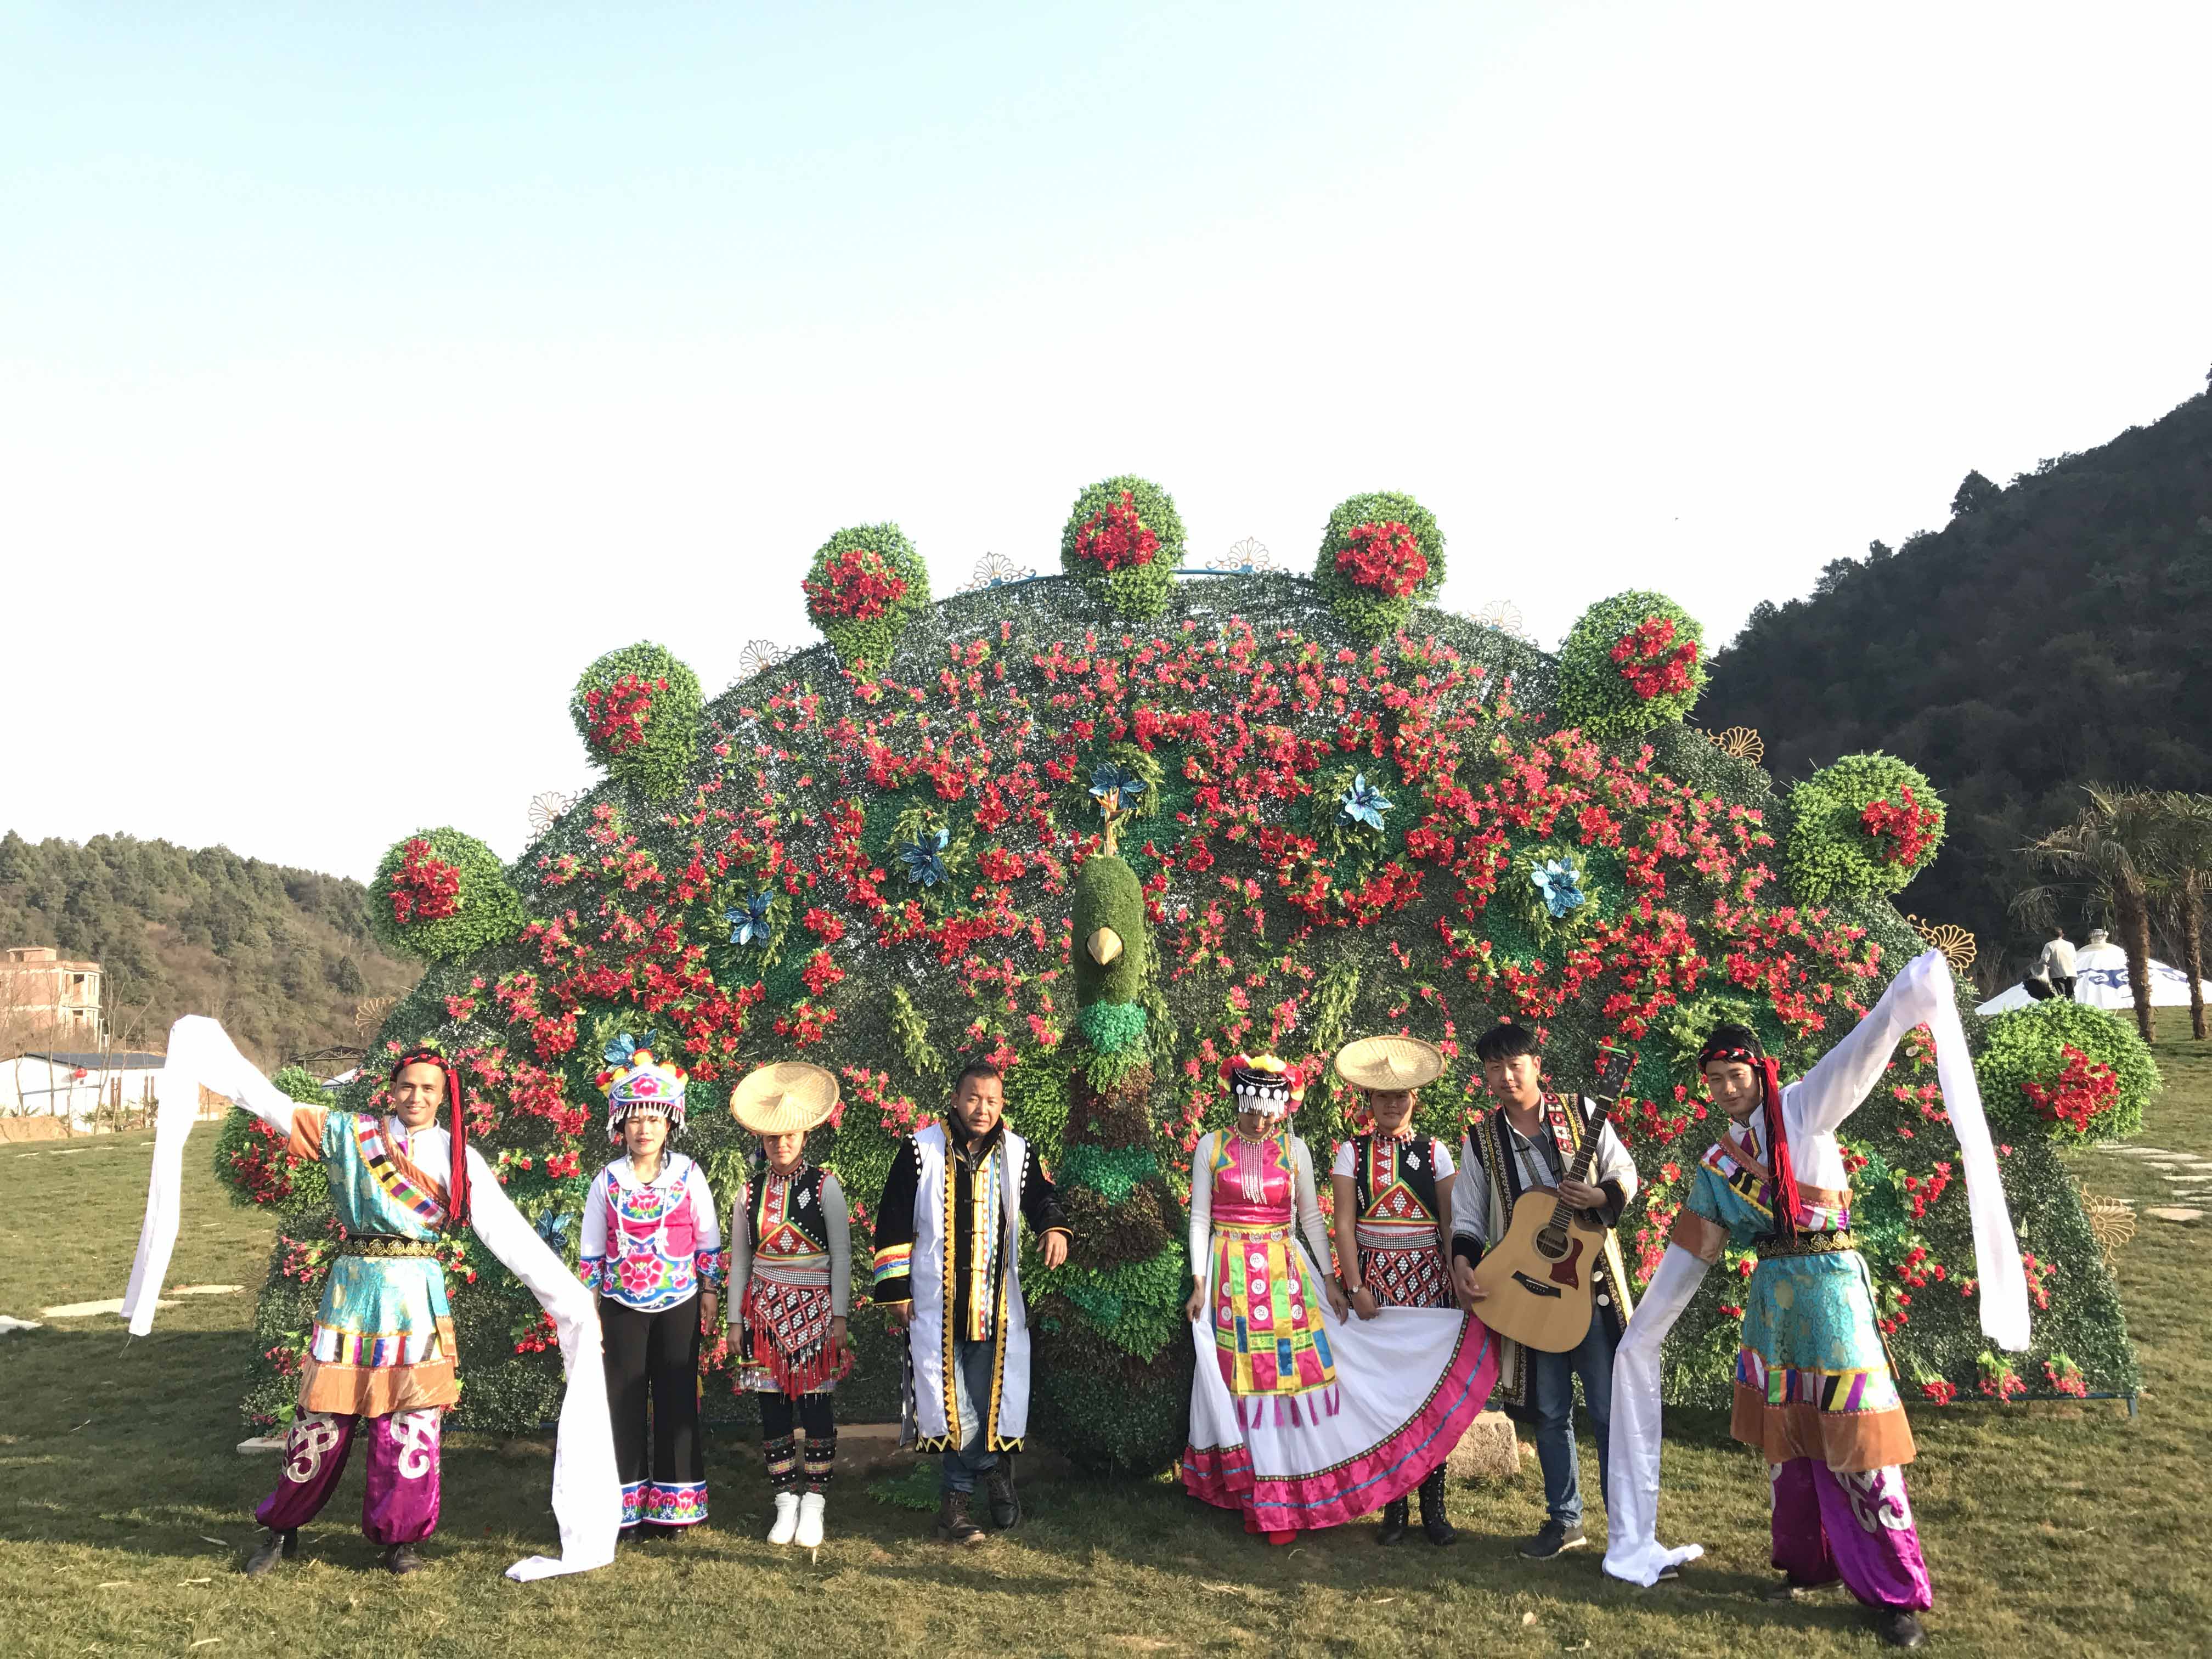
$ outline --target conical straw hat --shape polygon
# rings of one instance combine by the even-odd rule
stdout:
[[[1386,1034],[1354,1040],[1338,1051],[1334,1060],[1335,1072],[1347,1083],[1359,1088],[1386,1092],[1415,1090],[1434,1081],[1443,1070],[1443,1057],[1436,1047],[1418,1038]]]
[[[841,1096],[835,1074],[819,1066],[800,1061],[785,1061],[760,1066],[743,1079],[731,1098],[731,1114],[743,1127],[759,1135],[809,1132],[828,1121]]]

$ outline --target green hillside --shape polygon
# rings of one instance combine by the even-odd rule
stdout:
[[[2032,939],[2006,912],[2008,898],[2030,881],[2015,849],[2075,814],[2084,781],[2203,790],[2212,775],[2212,397],[2206,393],[2093,451],[2052,459],[2002,488],[1970,473],[1945,528],[1827,566],[1812,598],[1758,606],[1738,639],[1713,659],[1711,686],[1695,716],[1709,730],[1746,725],[1762,733],[1767,766],[1779,780],[1798,778],[1843,754],[1881,749],[1911,761],[1936,782],[1950,809],[1948,839],[1938,860],[1898,900],[1901,908],[1972,929],[1982,943],[1985,979],[1995,983],[2030,954]]]
[[[54,838],[33,844],[11,830],[0,838],[0,945],[58,945],[64,957],[98,960],[107,972],[103,997],[115,1046],[159,1045],[173,1019],[189,1012],[216,1015],[249,1054],[267,1065],[362,1042],[355,1012],[363,1001],[405,993],[418,970],[384,955],[370,936],[366,889],[358,882],[241,857],[221,847],[191,851],[164,842],[100,836],[82,845]]]

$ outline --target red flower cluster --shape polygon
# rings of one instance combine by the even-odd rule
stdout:
[[[1132,491],[1123,490],[1119,502],[1090,516],[1078,532],[1075,546],[1078,556],[1098,565],[1109,573],[1125,568],[1142,567],[1152,562],[1159,544],[1156,534],[1143,524],[1136,511]]]
[[[1428,574],[1428,562],[1411,529],[1401,521],[1358,524],[1348,533],[1351,544],[1336,551],[1335,569],[1356,585],[1393,599],[1412,594]]]
[[[2042,1364],[2045,1379],[2056,1392],[2079,1398],[2087,1396],[2086,1381],[2079,1366],[2063,1353],[2055,1353]]]
[[[611,687],[586,691],[583,701],[592,743],[599,752],[610,756],[620,755],[638,747],[644,740],[644,728],[650,715],[652,694],[665,692],[669,685],[665,677],[648,682],[633,672],[618,678]]]
[[[1958,1396],[1958,1389],[1955,1383],[1941,1379],[1920,1383],[1922,1392],[1926,1398],[1940,1405],[1948,1405],[1954,1402]]]
[[[435,921],[453,917],[459,908],[460,873],[457,866],[436,857],[428,839],[417,836],[404,845],[401,867],[390,878],[389,895],[395,921],[404,926],[412,921]]]
[[[1622,678],[1628,682],[1641,700],[1647,702],[1661,696],[1682,693],[1690,690],[1700,654],[1697,641],[1688,638],[1675,645],[1676,626],[1670,618],[1654,615],[1617,641],[1610,653]]]
[[[811,577],[801,582],[811,612],[817,617],[867,622],[883,617],[906,595],[908,584],[882,555],[864,547],[854,546],[842,550],[817,578]]]
[[[2115,1070],[2108,1065],[2091,1060],[2084,1053],[2069,1044],[2061,1049],[2066,1066],[2057,1083],[2025,1082],[2021,1088],[2040,1117],[2050,1122],[2063,1124],[2078,1133],[2086,1132],[2093,1121],[2118,1103],[2119,1085]]]
[[[1917,864],[1930,845],[1941,823],[1936,811],[1916,802],[1910,786],[1901,788],[1901,805],[1885,799],[1870,803],[1861,814],[1862,825],[1876,844],[1877,855],[1884,863],[1900,866]]]

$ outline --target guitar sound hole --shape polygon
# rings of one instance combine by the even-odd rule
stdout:
[[[1569,1235],[1565,1230],[1547,1227],[1537,1232],[1534,1242],[1536,1249],[1545,1259],[1556,1261],[1564,1255],[1568,1247]]]

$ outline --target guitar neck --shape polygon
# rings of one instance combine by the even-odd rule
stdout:
[[[1600,1133],[1611,1112],[1608,1106],[1593,1115],[1564,1178],[1567,1182],[1586,1183],[1595,1156]],[[1557,1206],[1554,1224],[1564,1224],[1572,1207],[1562,1199]]]

